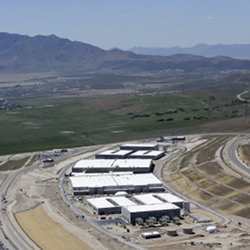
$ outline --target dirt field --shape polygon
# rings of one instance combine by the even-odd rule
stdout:
[[[249,167],[250,165],[250,145],[243,145],[239,147],[239,153],[240,157],[244,163],[246,163]]]
[[[216,138],[216,140],[211,138],[209,143],[198,150],[193,150],[184,154],[183,159],[178,158],[181,164],[172,163],[172,173],[167,170],[165,172],[166,181],[172,185],[175,189],[212,208],[218,209],[226,214],[231,214],[240,216],[245,218],[249,218],[248,214],[250,207],[250,197],[249,193],[250,183],[242,178],[231,175],[220,165],[216,158],[216,152],[219,148],[227,139],[224,136]],[[185,161],[189,157],[189,164]],[[177,169],[173,169],[175,165]]]
[[[93,250],[88,245],[77,238],[71,234],[64,230],[62,226],[52,220],[45,212],[43,208],[40,206],[34,209],[16,214],[16,219],[23,229],[28,235],[37,245],[43,249],[54,250]]]

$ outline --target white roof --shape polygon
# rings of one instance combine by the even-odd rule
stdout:
[[[70,180],[72,184],[73,188],[85,187],[89,187],[92,188],[97,187],[128,186],[141,186],[154,185],[158,185],[162,184],[160,180],[151,173],[143,174],[133,174],[129,173],[129,174],[117,172],[118,173],[96,174],[87,174],[80,176],[74,176],[70,177]]]
[[[160,200],[153,196],[153,194],[149,193],[148,194],[144,194],[138,195],[133,196],[135,199],[146,205],[156,204],[160,204],[164,203],[164,202]]]
[[[99,209],[103,208],[107,208],[116,207],[105,198],[107,197],[101,197],[99,198],[93,198],[87,199],[87,202],[93,206],[94,208]]]
[[[120,150],[114,149],[116,150],[112,149],[114,150],[107,150],[103,152],[97,154],[100,155],[114,155],[125,156],[130,153],[132,153],[132,151],[130,150]]]
[[[137,151],[131,154],[131,156],[152,156],[152,157],[160,155],[164,153],[164,151],[154,150],[149,150],[151,151],[145,150],[140,150],[138,151]]]
[[[82,169],[82,168],[86,169],[87,168],[108,168],[113,164],[113,160],[103,159],[88,159],[84,160],[81,160],[76,163],[73,168],[77,169],[78,168]]]
[[[149,168],[151,166],[152,162],[152,160],[150,159],[119,159],[114,161],[112,165],[113,166],[119,166],[121,168],[129,168],[127,167],[134,168]]]
[[[127,210],[132,213],[139,212],[156,211],[167,210],[171,210],[176,209],[180,210],[180,208],[173,204],[169,203],[163,203],[161,204],[144,205],[138,205],[126,207]]]
[[[121,197],[107,197],[108,200],[112,200],[113,201],[118,205],[122,207],[133,206],[131,205],[136,205],[136,204],[126,197],[119,196]]]
[[[73,170],[76,169],[89,169],[100,168],[107,169],[120,168],[122,171],[122,168],[150,168],[152,161],[149,159],[119,159],[115,160],[111,159],[92,159],[88,160],[81,160],[76,163],[73,168]]]
[[[122,144],[121,147],[132,147],[137,148],[135,147],[141,148],[139,147],[149,148],[156,147],[159,145],[156,143],[137,143],[139,144],[133,143],[129,143],[127,144]]]
[[[184,202],[184,200],[179,197],[174,195],[170,193],[157,193],[156,196],[159,197],[167,202],[173,203],[178,202]]]

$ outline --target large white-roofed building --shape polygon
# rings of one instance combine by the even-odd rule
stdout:
[[[107,150],[100,153],[97,153],[95,156],[96,159],[123,159],[128,158],[129,154],[130,154],[134,151],[130,150],[113,149],[109,150]]]
[[[153,160],[147,159],[142,160],[134,159],[119,159],[115,160],[105,159],[92,159],[88,160],[81,160],[76,163],[72,168],[72,175],[74,176],[79,175],[79,173],[86,173],[119,172],[123,172],[127,171],[137,173],[148,173],[153,171],[154,165],[152,161]]]
[[[163,185],[161,181],[151,173],[141,174],[136,174],[125,172],[115,172],[113,173],[91,174],[87,174],[80,176],[74,176],[70,177],[71,186],[75,195],[88,194],[110,194],[115,193],[119,191],[125,191],[130,193],[149,192],[157,192],[164,191]]]
[[[87,199],[88,204],[95,210],[98,215],[109,214],[116,213],[120,213],[121,209],[110,202],[105,198],[107,197],[100,197],[98,198],[93,198]]]
[[[127,143],[129,144],[124,144],[120,145],[120,149],[123,150],[134,150],[132,151],[141,150],[158,150],[158,144],[154,143],[137,143],[139,144],[131,143]]]
[[[149,159],[156,160],[162,158],[165,154],[165,152],[164,151],[154,150],[140,150],[135,152],[134,152],[128,156],[130,157],[128,158],[135,159]]]
[[[159,204],[165,203],[164,202],[156,197],[151,193],[147,193],[147,194],[134,195],[133,198],[140,203],[144,205],[148,205]]]
[[[150,217],[154,217],[158,220],[159,219],[163,216],[167,216],[171,218],[173,218],[177,216],[180,216],[180,208],[173,204],[169,203],[162,203],[162,204],[142,205],[123,207],[122,208],[122,214],[123,216],[129,223],[134,224],[136,223],[136,218],[140,218],[144,220],[148,219]]]
[[[170,193],[158,193],[154,195],[156,197],[162,200],[162,201],[171,203],[176,205],[182,209],[184,209],[188,211],[190,210],[190,203],[175,195]]]

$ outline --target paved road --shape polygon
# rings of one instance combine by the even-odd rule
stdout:
[[[249,102],[249,100],[243,97],[241,97],[249,92],[247,89],[246,91],[244,91],[237,95],[237,99],[243,102]]]
[[[250,168],[243,163],[242,163],[237,154],[237,150],[240,143],[240,138],[236,137],[238,138],[235,138],[231,141],[229,143],[225,149],[228,152],[226,152],[231,164],[233,165],[233,167],[240,169],[240,170],[245,172],[250,175]]]
[[[10,216],[11,211],[9,211],[9,205],[12,203],[8,201],[8,192],[11,187],[15,182],[15,181],[18,177],[19,176],[31,170],[31,168],[26,167],[28,168],[21,169],[14,172],[10,172],[7,177],[2,183],[0,187],[0,210],[1,208],[0,216],[1,224],[2,222],[1,229],[1,234],[5,246],[9,249],[23,249],[27,250],[32,249],[39,249],[26,235],[16,224],[15,226],[12,219]]]

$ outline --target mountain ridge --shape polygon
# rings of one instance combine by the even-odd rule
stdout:
[[[228,56],[233,58],[242,59],[250,59],[250,43],[248,44],[210,44],[212,45],[206,44],[201,44],[203,43],[188,47],[182,47],[178,46],[170,47],[139,47],[141,46],[131,48],[130,51],[131,51],[137,54],[148,55],[156,55],[167,56],[180,53],[204,56],[207,57],[224,56]]]
[[[134,52],[117,49],[105,50],[90,44],[59,37],[53,34],[46,36],[42,35],[30,36],[0,32],[0,72],[42,72],[47,71],[72,72],[76,71],[87,72],[120,72],[127,73],[150,72],[156,72],[173,70],[194,71],[205,71],[209,70],[213,71],[230,70],[250,70],[250,61],[234,59],[229,57],[217,57],[209,58],[201,56],[179,53],[169,56],[164,56],[138,55]]]

